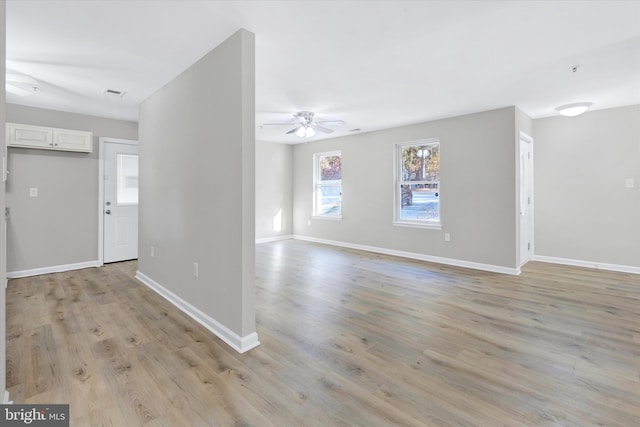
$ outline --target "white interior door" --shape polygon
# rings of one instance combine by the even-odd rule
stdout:
[[[532,258],[533,252],[533,235],[534,231],[533,212],[533,140],[526,135],[521,134],[519,152],[520,150],[520,265],[524,265]]]
[[[104,203],[103,210],[104,226],[103,230],[104,258],[105,263],[134,259],[138,258],[138,146],[134,145],[109,142],[104,142]]]

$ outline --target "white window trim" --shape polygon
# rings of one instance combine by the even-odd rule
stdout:
[[[338,221],[342,221],[343,217],[342,216],[338,216],[320,215],[312,215],[312,217],[311,218],[315,220],[321,220]]]
[[[433,145],[437,144],[441,154],[441,146],[439,138],[431,138],[429,139],[424,139],[395,144],[394,149],[394,166],[393,171],[394,175],[393,179],[394,193],[393,218],[392,224],[395,226],[413,228],[417,228],[439,230],[443,229],[442,225],[441,210],[440,211],[440,221],[420,220],[408,220],[400,219],[401,207],[401,186],[403,182],[400,178],[401,171],[400,160],[402,157],[402,149],[407,146],[422,145]],[[430,181],[414,181],[410,184],[428,183]],[[438,180],[438,191],[441,195],[441,184]]]
[[[423,222],[407,220],[393,220],[393,226],[412,228],[418,228],[438,230],[442,230],[442,225],[440,222],[430,221],[429,222],[425,221]]]
[[[317,213],[317,193],[320,180],[319,160],[323,157],[339,155],[342,161],[342,154],[341,150],[334,150],[320,153],[314,153],[313,158],[313,184],[312,199],[313,197],[312,206],[312,219],[340,221],[343,219],[342,215],[323,215]],[[332,185],[330,181],[323,185]],[[342,179],[340,179],[340,185],[342,185]]]

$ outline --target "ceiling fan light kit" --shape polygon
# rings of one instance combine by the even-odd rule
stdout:
[[[312,127],[308,127],[300,126],[296,132],[297,137],[305,138],[303,137],[309,138],[315,136],[315,132],[313,128]]]

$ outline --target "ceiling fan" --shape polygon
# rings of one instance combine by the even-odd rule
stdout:
[[[335,131],[325,126],[330,124],[339,125],[344,125],[344,121],[340,120],[332,120],[314,121],[314,117],[315,113],[310,111],[301,111],[293,114],[293,120],[285,123],[266,123],[263,125],[275,125],[286,126],[297,125],[294,128],[286,132],[286,134],[295,134],[299,137],[303,138],[304,137],[309,138],[314,136],[317,131],[328,134]]]
[[[26,96],[34,94],[38,89],[38,81],[32,77],[26,75],[8,72],[7,71],[6,76],[5,88],[7,92],[20,96]]]

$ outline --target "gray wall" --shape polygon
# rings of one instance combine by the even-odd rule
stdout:
[[[294,146],[294,217],[293,226],[295,235],[324,239],[511,268],[518,268],[516,232],[517,208],[516,175],[516,111],[515,106],[501,109],[369,133],[303,144]],[[394,186],[394,144],[425,138],[439,138],[441,145],[441,214],[442,230],[433,230],[393,226]],[[312,219],[312,159],[314,153],[342,149],[343,185],[342,221]],[[444,242],[444,232],[451,233],[451,242]]]
[[[188,302],[238,335],[245,336],[255,332],[254,303],[255,199],[255,97],[254,35],[241,29],[141,104],[139,117],[140,139],[139,271],[159,284]],[[193,262],[199,263],[199,278],[193,276]],[[150,256],[150,246],[155,246],[155,257]]]
[[[575,118],[555,117],[534,120],[535,220],[535,254],[539,255],[583,261],[640,267],[640,105],[588,112]],[[624,188],[627,177],[635,179],[635,188]]]
[[[96,261],[98,257],[98,142],[99,136],[137,140],[137,123],[65,112],[7,104],[6,117],[8,122],[87,131],[93,132],[93,152],[89,154],[9,147],[8,163],[10,174],[7,184],[7,203],[11,212],[8,227],[8,271],[12,272],[84,262]],[[40,195],[36,198],[29,197],[29,187],[37,187]]]
[[[292,234],[292,160],[293,149],[291,145],[256,141],[256,239],[266,239],[281,236],[287,236]],[[281,231],[274,230],[274,216],[278,211],[282,211]]]

